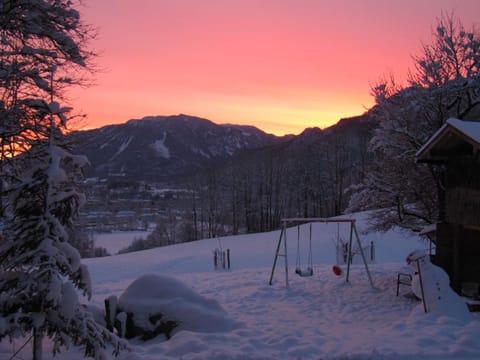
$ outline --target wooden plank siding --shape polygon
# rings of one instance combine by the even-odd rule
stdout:
[[[437,226],[437,240],[436,253],[432,259],[433,263],[443,268],[450,276],[450,281],[453,289],[460,292],[462,283],[467,282],[471,282],[480,283],[480,231],[466,228],[461,225],[446,223],[439,223]]]
[[[466,227],[480,230],[480,166],[476,160],[471,157],[455,157],[448,160],[447,165],[447,172],[445,214],[447,223],[460,224]]]

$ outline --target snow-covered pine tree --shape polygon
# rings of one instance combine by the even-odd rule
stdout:
[[[15,182],[11,183],[6,191],[4,214],[4,226],[0,248],[0,338],[6,337],[25,336],[30,332],[35,333],[34,358],[41,359],[41,346],[42,336],[47,336],[54,342],[53,353],[71,344],[85,347],[85,356],[101,359],[108,344],[112,346],[115,353],[126,346],[102,326],[96,323],[93,317],[79,301],[77,290],[82,290],[89,298],[92,292],[88,270],[81,262],[79,252],[68,243],[68,227],[72,224],[72,220],[83,200],[83,195],[77,190],[75,184],[82,166],[86,163],[85,157],[73,155],[53,142],[42,141],[33,146],[29,152],[17,160],[23,170]]]
[[[61,107],[53,98],[62,99],[64,87],[81,82],[80,71],[89,69],[87,63],[92,54],[84,49],[91,36],[90,30],[80,20],[80,16],[71,0],[0,0],[0,197],[2,230],[0,236],[0,338],[26,336],[31,332],[35,335],[33,359],[40,360],[42,355],[42,338],[46,336],[52,339],[54,353],[71,344],[84,346],[86,356],[102,359],[108,346],[116,353],[126,345],[94,320],[93,316],[80,304],[78,290],[90,297],[91,288],[87,269],[81,264],[79,254],[68,242],[68,230],[84,196],[75,187],[81,167],[86,161],[84,157],[72,155],[60,145],[61,127],[66,125],[66,115],[71,109]]]
[[[0,156],[4,164],[14,155],[29,149],[31,142],[46,138],[49,132],[49,119],[44,116],[45,103],[50,103],[51,94],[60,101],[64,100],[64,89],[73,85],[84,84],[92,68],[91,61],[95,54],[88,50],[88,43],[95,35],[91,28],[81,21],[79,12],[73,7],[76,2],[68,0],[0,0],[0,114],[2,121],[0,129]]]

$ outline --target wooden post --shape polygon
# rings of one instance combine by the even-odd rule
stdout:
[[[32,359],[35,360],[42,360],[43,358],[43,351],[42,347],[43,335],[42,331],[34,327],[33,332],[33,347],[32,352],[33,350],[33,355]]]
[[[117,310],[117,297],[113,295],[104,300],[106,317],[106,328],[112,333],[115,325],[115,318]]]
[[[273,279],[276,266],[280,250],[282,240],[285,230],[285,224],[283,224],[282,227],[279,239],[277,244],[277,248],[276,248],[274,260],[270,277],[269,284],[270,285],[274,284],[273,283]]]
[[[461,288],[461,248],[462,236],[461,236],[463,228],[462,225],[455,224],[453,227],[453,235],[452,246],[453,250],[452,255],[452,279],[451,277],[452,288],[459,293]]]
[[[218,253],[216,248],[214,251],[214,270],[216,270],[218,266]]]
[[[420,259],[417,259],[417,267],[420,285],[421,289],[422,301],[424,309],[424,312],[427,313],[427,307],[424,288],[423,283],[421,268],[420,263]]]
[[[109,300],[108,298],[104,300],[105,310],[106,328],[111,332],[113,332],[113,325],[112,323],[110,313],[111,315],[111,309]]]
[[[284,223],[284,229],[285,227],[284,236],[284,252],[285,270],[285,275],[286,285],[287,289],[289,286],[288,271],[288,267],[287,248],[287,234],[286,223]]]
[[[352,260],[352,249],[353,231],[353,223],[351,223],[350,232],[349,243],[348,248],[347,267],[346,282],[349,282],[350,268],[350,267]]]
[[[356,237],[358,246],[363,260],[368,277],[370,283],[372,288],[375,288],[370,272],[368,266],[363,249],[358,233],[356,228],[355,223],[351,223],[353,224],[351,225]]]

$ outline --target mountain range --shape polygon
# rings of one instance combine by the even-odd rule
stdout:
[[[123,124],[111,125],[96,129],[71,133],[71,141],[75,152],[86,155],[90,162],[90,166],[87,170],[87,176],[96,177],[121,176],[138,180],[160,181],[170,179],[175,176],[181,176],[190,174],[213,162],[228,158],[242,150],[264,147],[278,142],[282,139],[251,126],[227,125],[218,125],[206,119],[181,114],[173,116],[158,116],[132,120]]]
[[[153,116],[130,120],[126,123],[106,126],[101,128],[71,133],[70,138],[74,152],[88,156],[90,165],[86,170],[86,176],[102,178],[116,176],[137,180],[160,182],[173,180],[178,177],[184,177],[195,173],[209,166],[245,153],[254,157],[256,152],[271,148],[283,151],[289,150],[297,153],[303,151],[325,138],[348,133],[348,142],[356,143],[360,134],[369,133],[371,127],[363,117],[345,119],[328,129],[310,128],[298,136],[290,135],[280,137],[266,133],[256,127],[225,124],[216,124],[207,119],[182,114],[171,116]],[[363,140],[359,146],[365,146],[365,140]]]

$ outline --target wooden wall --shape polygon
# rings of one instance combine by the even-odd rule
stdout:
[[[434,264],[442,267],[449,275],[452,288],[457,291],[460,291],[462,282],[475,282],[480,283],[480,230],[466,228],[461,225],[445,223],[441,223],[437,225],[437,241],[436,254],[432,260]]]
[[[471,157],[455,157],[450,159],[447,165],[446,198],[446,207],[445,212],[446,222],[453,224],[460,224],[469,228],[480,229],[480,164]]]
[[[437,224],[437,242],[436,253],[433,262],[445,269],[450,276],[451,285],[456,291],[460,291],[462,282],[480,282],[480,163],[474,157],[453,157],[447,162],[445,223]]]

